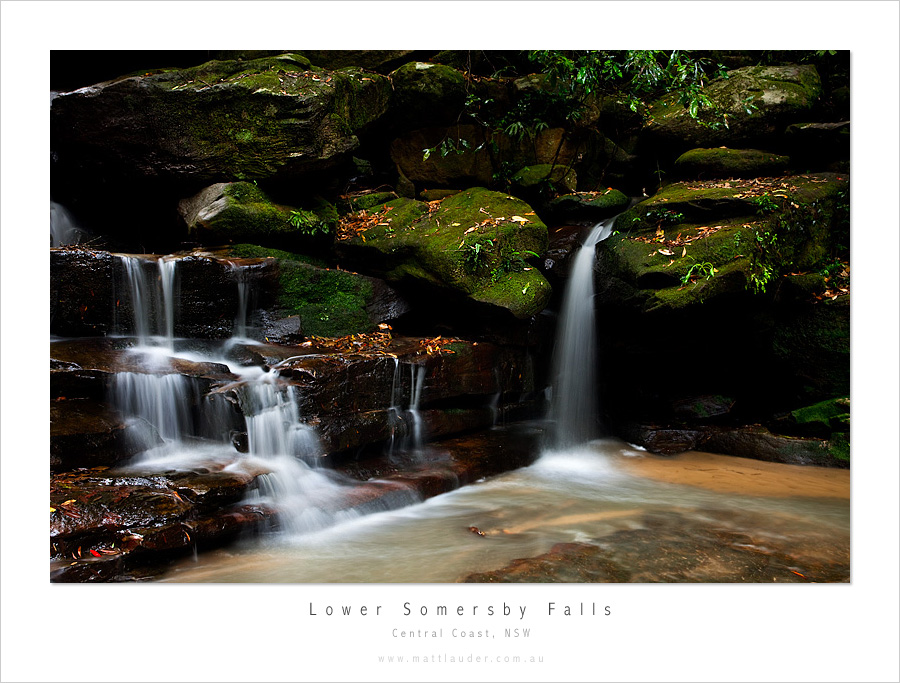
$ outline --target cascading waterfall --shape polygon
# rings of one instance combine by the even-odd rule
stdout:
[[[294,387],[280,382],[275,372],[267,372],[256,380],[245,383],[238,394],[246,422],[249,457],[260,459],[270,471],[257,477],[259,499],[270,502],[278,508],[282,527],[290,533],[295,534],[318,530],[355,513],[341,512],[339,502],[343,487],[325,472],[311,467],[303,461],[317,456],[321,450],[313,428],[301,422]]]
[[[178,356],[174,351],[177,257],[159,257],[154,265],[149,258],[121,255],[134,316],[133,325],[139,343],[135,349],[146,372],[118,372],[112,384],[112,400],[129,422],[130,432],[144,450],[134,465],[164,464],[168,467],[189,468],[219,460],[227,467],[265,472],[256,476],[257,488],[252,494],[254,502],[264,502],[277,509],[280,528],[291,536],[317,530],[363,513],[346,508],[346,486],[335,473],[311,467],[306,461],[319,457],[321,449],[313,428],[301,421],[295,388],[279,378],[277,368],[264,373],[260,368],[235,367],[225,358],[204,355],[202,359],[225,365],[241,379],[204,397],[201,382],[171,371],[170,360]],[[233,336],[225,345],[226,349],[245,333],[249,284],[237,267],[238,307]],[[236,395],[247,433],[247,454],[239,456],[231,437],[240,422],[227,395]],[[421,379],[414,385],[412,403],[416,405],[421,392]],[[397,504],[409,504],[405,498]]]
[[[593,271],[596,245],[610,235],[616,218],[610,218],[595,225],[575,257],[568,281],[560,317],[553,363],[553,384],[550,415],[555,423],[555,446],[560,449],[586,443],[598,435],[598,408],[596,394],[597,379],[596,360],[596,333],[595,329]]]

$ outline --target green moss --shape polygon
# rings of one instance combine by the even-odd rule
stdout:
[[[804,425],[816,427],[825,432],[833,430],[841,431],[845,427],[849,428],[849,422],[844,418],[849,418],[849,398],[843,398],[831,399],[792,411],[791,416],[798,425]]]
[[[850,463],[850,439],[848,434],[839,432],[832,434],[831,438],[828,442],[828,454],[833,458],[838,461],[846,463]]]
[[[700,176],[706,179],[714,178],[751,177],[777,175],[784,172],[790,162],[789,157],[753,149],[699,148],[687,151],[674,162],[674,169],[681,174]]]
[[[350,242],[354,246],[380,252],[386,261],[386,277],[393,281],[410,278],[449,288],[481,300],[482,292],[493,302],[501,302],[517,315],[547,303],[544,295],[549,293],[549,285],[537,281],[543,278],[537,270],[526,271],[529,252],[543,254],[548,244],[547,228],[526,203],[513,197],[481,188],[472,188],[448,197],[432,212],[426,204],[408,199],[398,199],[387,203],[386,225],[375,226]],[[503,296],[499,295],[502,280],[515,274]],[[479,245],[479,259],[472,260],[471,253]],[[524,279],[518,276],[525,272],[532,273]]]
[[[290,260],[280,260],[280,289],[278,300],[284,314],[300,316],[301,328],[305,335],[326,336],[343,336],[348,334],[373,331],[374,325],[367,316],[365,308],[372,295],[372,284],[360,276],[343,271],[323,269]]]

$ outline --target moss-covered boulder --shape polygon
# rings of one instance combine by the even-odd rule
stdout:
[[[274,307],[259,316],[264,336],[270,340],[290,342],[294,337],[336,337],[373,331],[378,323],[398,317],[408,308],[394,291],[378,280],[347,271],[323,267],[301,255],[251,244],[237,244],[229,248],[229,253],[234,257],[274,259],[278,272]]]
[[[562,195],[550,201],[547,212],[557,221],[599,221],[613,216],[627,208],[630,201],[626,195],[618,190],[608,188],[604,191],[590,192],[579,192]]]
[[[333,235],[339,216],[333,205],[318,197],[309,198],[304,202],[305,206],[287,206],[274,203],[267,194],[254,183],[243,182],[213,184],[193,197],[180,201],[178,209],[190,233],[205,243],[219,244],[249,241],[257,244],[296,247],[313,237]]]
[[[333,167],[360,144],[356,134],[387,111],[392,86],[386,77],[353,68],[330,71],[312,69],[309,60],[299,55],[289,54],[252,60],[211,61],[197,67],[143,73],[57,95],[51,107],[51,143],[62,159],[92,160],[106,174],[212,182],[227,179],[263,179],[282,173],[312,173]]]
[[[789,157],[760,150],[746,149],[731,149],[724,147],[717,148],[697,148],[684,153],[675,161],[674,170],[679,177],[703,179],[724,178],[748,178],[780,175],[786,172],[790,163]]]
[[[823,266],[840,245],[849,178],[835,174],[812,175],[713,182],[683,182],[671,184],[618,217],[613,235],[600,245],[597,269],[598,302],[619,305],[625,303],[643,310],[676,309],[721,298],[763,293],[783,274]]]
[[[466,80],[463,73],[449,66],[424,62],[410,62],[390,73],[394,93],[391,105],[391,118],[397,123],[407,127],[414,127],[444,123],[450,123],[457,120],[464,107],[466,95]]]
[[[547,228],[527,203],[508,195],[481,188],[471,188],[440,201],[427,204],[409,199],[398,199],[386,204],[381,212],[367,218],[356,216],[355,221],[363,221],[357,229],[341,232],[337,247],[343,258],[384,276],[388,281],[404,283],[418,289],[424,286],[456,296],[506,309],[518,318],[528,318],[544,308],[550,296],[550,286],[537,269],[531,266],[528,260],[544,252],[548,244]]]
[[[680,150],[725,145],[759,144],[763,140],[781,135],[788,124],[805,120],[822,95],[822,86],[818,73],[813,65],[787,65],[783,66],[756,66],[737,69],[727,72],[727,78],[717,79],[702,89],[702,94],[710,100],[711,106],[700,107],[697,118],[692,117],[689,110],[680,101],[681,93],[674,91],[651,104],[644,132],[650,143]]]

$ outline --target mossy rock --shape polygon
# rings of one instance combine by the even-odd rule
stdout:
[[[537,269],[528,264],[528,259],[545,251],[548,243],[547,228],[526,203],[508,195],[483,188],[471,188],[431,205],[408,199],[398,199],[386,204],[382,224],[369,228],[353,238],[338,243],[339,252],[348,259],[384,275],[390,282],[423,283],[484,303],[506,309],[518,318],[528,318],[543,309],[549,300],[550,286]]]
[[[614,216],[627,208],[630,200],[625,194],[617,190],[610,188],[605,191],[593,192],[579,192],[563,195],[551,200],[548,206],[548,212],[554,220],[563,221],[579,221],[583,220],[598,221]]]
[[[309,174],[336,167],[359,143],[357,133],[387,112],[392,86],[386,77],[352,68],[335,71],[313,70],[308,59],[295,53],[250,60],[212,61],[196,67],[135,75],[55,97],[51,113],[54,149],[78,149],[78,159],[97,159],[124,176],[212,182],[225,178],[243,180],[262,179],[281,174]]]
[[[674,170],[679,177],[707,179],[720,178],[749,178],[780,175],[786,172],[790,163],[789,157],[760,150],[719,148],[697,148],[684,153],[675,161]]]
[[[372,331],[376,325],[369,317],[366,310],[373,295],[373,286],[370,279],[355,273],[321,267],[314,260],[300,254],[248,244],[237,244],[229,249],[231,255],[243,258],[275,258],[278,263],[277,315],[281,317],[296,316],[299,320],[301,334],[305,336],[336,337]]]
[[[620,282],[631,292],[632,303],[643,310],[676,309],[725,297],[737,297],[766,291],[768,284],[781,274],[822,265],[834,248],[835,207],[847,187],[847,178],[828,173],[805,176],[708,183],[674,183],[622,214],[616,221],[614,234],[600,246],[598,265],[598,301],[610,303],[622,294]]]
[[[843,397],[824,401],[792,411],[791,416],[793,423],[808,432],[828,436],[834,432],[849,432],[850,402],[849,397]]]
[[[410,62],[390,73],[394,93],[391,105],[391,117],[397,122],[409,127],[450,123],[457,120],[464,107],[466,95],[466,79],[462,72],[448,66],[423,62]]]
[[[650,105],[649,116],[644,131],[650,142],[683,150],[700,147],[713,147],[721,145],[739,146],[743,143],[755,143],[782,133],[789,124],[806,119],[822,95],[822,85],[817,71],[813,65],[788,65],[784,66],[756,66],[737,69],[727,72],[727,78],[716,79],[702,89],[702,94],[712,102],[712,107],[701,107],[697,119],[691,117],[689,111],[680,101],[681,93],[676,91],[666,95]]]
[[[199,237],[206,243],[231,243],[247,241],[274,246],[292,245],[297,246],[317,235],[333,235],[339,217],[335,207],[320,197],[311,197],[304,201],[305,206],[287,206],[274,203],[263,190],[253,183],[245,182],[229,183],[218,183],[206,188],[196,195],[179,203],[179,211],[188,227],[188,231]]]

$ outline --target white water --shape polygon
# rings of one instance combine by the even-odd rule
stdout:
[[[819,540],[849,548],[849,500],[837,498],[762,497],[723,492],[651,479],[634,473],[630,464],[653,458],[617,440],[601,440],[577,448],[548,452],[534,464],[437,496],[419,504],[342,521],[324,531],[297,537],[291,545],[235,547],[201,556],[198,562],[181,562],[162,579],[166,581],[234,582],[379,583],[457,582],[473,572],[495,570],[519,558],[533,557],[549,551],[555,543],[596,543],[617,533],[637,532],[651,536],[648,542],[625,544],[621,565],[630,571],[648,570],[648,580],[675,581],[669,573],[652,574],[660,552],[652,539],[655,527],[669,518],[667,543],[706,544],[711,533],[747,534],[763,556],[777,548],[803,547],[801,555],[815,553]],[[818,469],[766,463],[772,475],[801,491]],[[705,466],[726,473],[733,458],[715,455],[727,464]],[[676,460],[659,458],[659,467],[679,467]],[[485,537],[470,532],[470,526],[485,532]]]
[[[144,371],[118,373],[113,380],[111,400],[129,422],[130,433],[144,449],[126,468],[134,471],[216,469],[253,473],[257,486],[248,500],[276,508],[282,537],[287,539],[324,528],[386,506],[410,504],[420,499],[414,492],[398,490],[370,505],[352,506],[346,500],[351,482],[341,475],[308,465],[323,453],[314,429],[302,421],[294,388],[278,376],[277,367],[268,372],[258,367],[241,367],[230,362],[223,354],[245,333],[249,287],[245,278],[236,271],[239,305],[234,327],[236,336],[222,344],[222,353],[176,352],[174,325],[177,298],[175,288],[178,259],[162,256],[153,265],[150,259],[121,255],[134,315],[133,324],[138,343],[130,352]],[[224,364],[239,380],[204,397],[198,380],[172,371],[173,359]],[[232,391],[239,405],[247,435],[247,454],[239,453],[230,436],[242,426],[226,395]],[[415,413],[421,393],[425,367],[421,367],[411,389],[410,412]],[[419,445],[422,428],[413,430]]]
[[[396,450],[400,452],[416,454],[421,452],[426,440],[423,423],[419,408],[425,381],[426,369],[424,365],[410,364],[410,393],[406,402],[407,408],[403,408],[403,397],[401,375],[401,365],[399,359],[395,357],[391,394],[391,405],[389,409],[389,418],[391,426],[391,436],[387,446],[388,455],[392,455]],[[401,438],[396,437],[398,430],[402,433]]]
[[[129,298],[132,306],[134,332],[140,346],[160,346],[173,350],[176,303],[175,288],[178,259],[170,257],[161,257],[156,260],[155,267],[150,265],[151,259],[127,255],[119,255],[125,271]]]
[[[51,247],[57,247],[78,244],[83,238],[85,234],[83,230],[78,226],[70,212],[61,204],[51,201],[50,204],[50,235]]]
[[[610,218],[594,226],[575,257],[566,288],[553,357],[553,384],[550,415],[555,424],[555,445],[560,448],[583,444],[598,436],[598,423],[596,349],[596,330],[593,297],[594,293],[593,272],[596,245],[611,233],[616,218]]]

